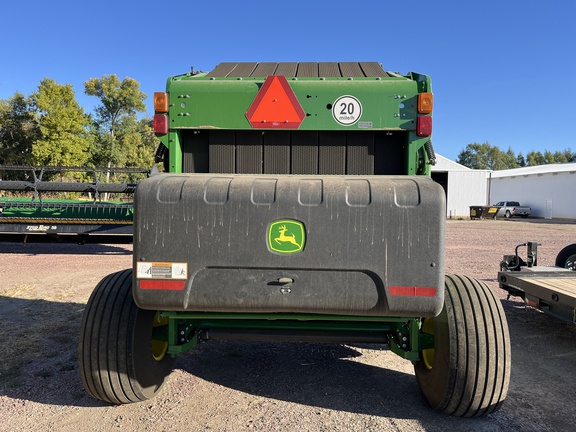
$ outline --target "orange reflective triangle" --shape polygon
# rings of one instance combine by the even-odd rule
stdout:
[[[298,128],[305,117],[305,113],[285,77],[277,75],[268,76],[246,114],[248,120],[253,128]]]

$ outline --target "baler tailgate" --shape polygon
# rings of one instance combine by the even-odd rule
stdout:
[[[185,309],[203,311],[330,313],[384,316],[424,316],[437,314],[442,307],[443,291],[443,190],[428,177],[383,177],[212,175],[190,174],[186,175],[160,175],[141,182],[137,191],[135,229],[138,240],[134,258],[140,267],[136,277],[148,279],[148,269],[156,256],[169,263],[187,263],[188,279],[183,290],[166,290],[161,277],[157,289],[135,289],[136,301],[144,307],[165,310]]]

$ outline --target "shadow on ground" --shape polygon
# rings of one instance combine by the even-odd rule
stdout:
[[[249,396],[371,416],[418,420],[426,431],[462,430],[570,430],[573,420],[571,408],[576,404],[576,396],[573,391],[576,373],[576,329],[552,319],[515,301],[503,301],[511,331],[513,363],[513,375],[508,398],[501,411],[480,419],[466,419],[452,418],[430,410],[421,396],[410,364],[377,346],[353,346],[333,344],[212,341],[200,344],[194,351],[181,355],[176,362],[177,368],[189,373],[189,380],[199,379],[245,393]],[[79,303],[61,303],[42,300],[30,300],[0,296],[0,331],[2,346],[6,348],[0,368],[0,395],[52,405],[86,407],[107,406],[87,396],[83,391],[77,367],[77,340],[84,305]],[[165,403],[162,393],[146,404]],[[534,410],[539,410],[538,420],[534,421]]]
[[[32,255],[48,254],[77,255],[132,255],[132,245],[91,244],[55,243],[20,243],[0,242],[0,254],[4,253]]]

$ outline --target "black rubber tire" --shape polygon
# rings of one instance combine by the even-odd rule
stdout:
[[[510,219],[512,216],[510,211],[508,209],[505,214],[506,219]]]
[[[415,374],[421,391],[432,408],[451,415],[463,417],[474,417],[492,413],[499,409],[506,397],[509,384],[511,365],[511,350],[507,322],[501,303],[485,283],[464,276],[447,275],[445,282],[445,297],[443,311],[436,317],[427,319],[432,320],[435,343],[433,361],[427,366],[423,358],[415,366]]]
[[[149,399],[157,394],[172,370],[175,359],[168,355],[158,356],[159,360],[154,359],[152,348],[152,325],[157,312],[139,309],[132,298],[132,270],[128,269],[111,274],[101,280],[94,290],[85,308],[81,324],[78,352],[79,368],[83,385],[88,394],[103,401],[115,404],[125,404]]]
[[[558,267],[567,268],[571,270],[576,270],[576,244],[572,244],[563,248],[558,254],[556,258],[555,265]]]

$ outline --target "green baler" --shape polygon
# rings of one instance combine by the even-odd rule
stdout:
[[[431,142],[433,96],[427,75],[388,73],[376,62],[358,63],[222,63],[209,73],[189,73],[168,78],[166,92],[155,93],[155,131],[162,143],[157,155],[169,172],[139,182],[135,197],[134,268],[111,274],[98,283],[83,315],[79,348],[80,369],[86,392],[99,399],[115,404],[143,401],[157,394],[172,368],[175,356],[205,340],[224,339],[350,343],[380,343],[413,363],[419,386],[433,409],[459,416],[478,416],[496,411],[506,397],[511,365],[508,329],[501,304],[485,284],[462,275],[444,275],[445,193],[428,175],[435,158]]]

